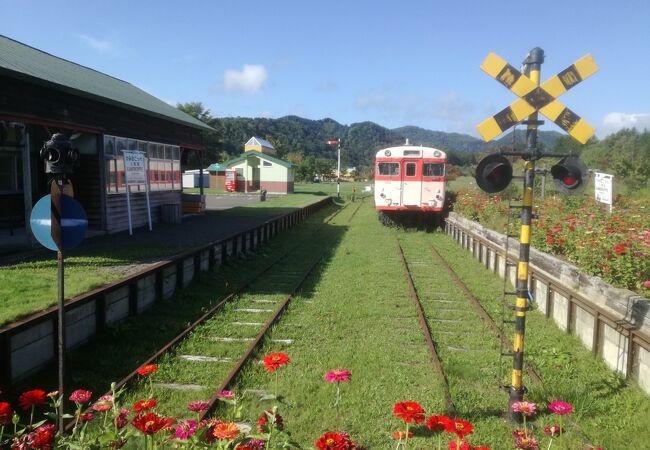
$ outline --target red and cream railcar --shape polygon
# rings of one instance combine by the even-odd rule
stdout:
[[[404,211],[443,212],[445,204],[445,167],[447,160],[446,153],[440,150],[429,147],[407,145],[392,147],[378,151],[376,155],[375,170],[374,196],[376,209],[380,211]]]

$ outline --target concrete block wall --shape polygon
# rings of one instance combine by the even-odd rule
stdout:
[[[578,337],[585,347],[604,360],[609,367],[630,379],[635,380],[644,391],[650,394],[650,299],[643,298],[631,291],[612,287],[598,278],[582,273],[573,265],[554,257],[530,248],[529,288],[535,299],[538,310],[551,320],[561,329]],[[506,256],[506,236],[483,227],[454,213],[450,213],[446,225],[446,232],[486,267],[503,278],[508,278],[513,287],[516,280],[516,264],[519,253],[519,243],[511,238],[507,244],[508,252]]]
[[[101,329],[118,323],[133,315],[138,314],[154,306],[156,301],[169,299],[180,289],[187,286],[196,277],[197,273],[216,268],[225,263],[224,258],[232,257],[235,252],[239,253],[256,249],[261,241],[267,241],[278,232],[296,224],[307,217],[307,208],[274,219],[177,258],[169,262],[163,262],[111,284],[79,296],[66,303],[66,348],[77,347],[92,339]],[[57,307],[52,307],[18,322],[0,328],[0,389],[7,387],[15,380],[30,375],[56,358],[57,336]],[[331,202],[330,197],[309,208],[310,213]]]

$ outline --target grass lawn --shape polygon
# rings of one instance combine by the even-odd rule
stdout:
[[[121,278],[137,264],[165,258],[188,249],[179,246],[174,240],[161,240],[153,244],[139,245],[136,234],[132,241],[117,246],[113,238],[107,236],[103,245],[102,239],[94,240],[87,246],[82,245],[67,255],[65,262],[65,294],[68,299]],[[10,265],[0,266],[0,297],[2,304],[0,311],[0,326],[57,304],[57,265],[56,258],[52,252],[48,252],[29,261]],[[321,199],[313,194],[306,193],[270,198],[265,201],[225,210],[206,213],[218,217],[231,218],[244,217],[274,217],[308,205]]]

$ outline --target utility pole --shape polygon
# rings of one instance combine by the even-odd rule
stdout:
[[[341,144],[341,140],[342,139],[338,138],[337,149],[337,197],[340,197],[340,183],[341,171],[340,162]]]

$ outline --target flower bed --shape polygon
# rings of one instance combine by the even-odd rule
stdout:
[[[538,216],[533,222],[531,245],[541,251],[561,257],[572,262],[588,274],[600,277],[608,283],[616,287],[634,290],[644,296],[650,296],[650,200],[631,200],[621,197],[617,198],[611,215],[602,205],[585,196],[577,197],[553,198],[540,202],[534,209]],[[454,205],[454,212],[504,232],[508,210],[507,201],[498,195],[490,196],[474,190],[460,192]],[[510,234],[518,234],[518,224],[511,224]]]
[[[75,390],[67,399],[75,405],[75,414],[62,417],[74,420],[74,427],[68,435],[57,434],[58,410],[63,399],[57,392],[49,393],[36,389],[22,393],[18,400],[22,415],[7,402],[0,402],[0,448],[27,450],[32,449],[118,449],[127,446],[140,449],[194,449],[209,448],[251,450],[297,449],[302,447],[293,441],[278,410],[280,406],[288,403],[277,392],[267,396],[274,406],[261,412],[254,426],[236,421],[242,417],[237,394],[223,390],[218,397],[229,406],[223,418],[201,419],[201,415],[209,409],[209,403],[205,401],[193,401],[186,406],[189,417],[167,417],[156,410],[157,403],[154,397],[137,401],[130,410],[119,404],[120,391],[115,391],[92,402],[92,393],[82,389]],[[422,406],[414,401],[395,402],[393,413],[399,424],[393,435],[396,450],[406,450],[411,443],[414,432],[433,438],[430,446],[439,449],[462,450],[491,450],[487,447],[470,444],[474,427],[469,421],[440,415],[427,416]],[[527,428],[527,420],[537,413],[537,404],[522,401],[512,404],[512,411],[523,416],[523,427],[512,431],[513,448],[537,450],[544,439],[549,450],[555,442],[563,449],[563,417],[573,412],[573,406],[556,400],[547,406],[556,415],[545,418],[548,424],[536,424],[548,436],[536,436]],[[356,442],[345,431],[329,431],[314,437],[314,447],[320,450],[362,450],[364,444]],[[351,381],[351,372],[339,368],[324,375],[325,383],[336,383],[336,416],[339,417],[340,383]],[[290,362],[289,356],[283,353],[272,353],[263,359],[265,369],[277,379],[277,370]],[[157,365],[147,365],[137,371],[145,379],[159,369]],[[43,411],[49,404],[51,412]],[[504,442],[511,439],[504,437]]]

